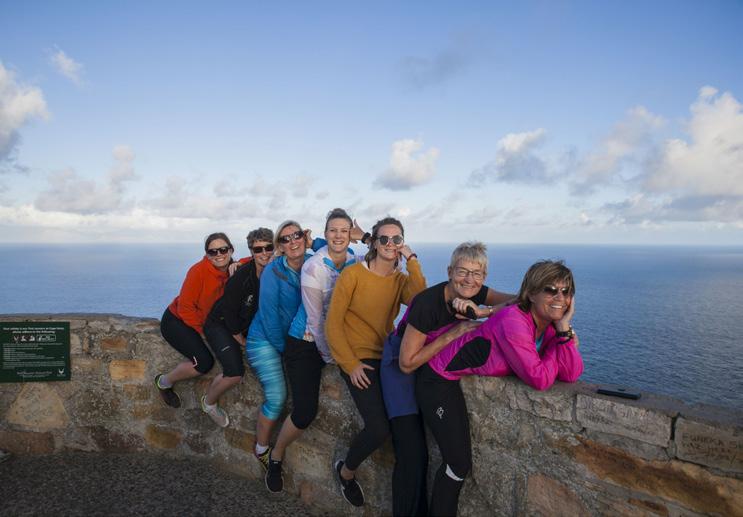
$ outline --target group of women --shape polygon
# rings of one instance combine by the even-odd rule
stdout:
[[[417,256],[405,242],[403,224],[390,216],[379,221],[366,234],[343,209],[333,209],[327,216],[323,239],[315,239],[295,221],[284,221],[275,232],[261,227],[247,236],[251,257],[234,262],[232,244],[226,235],[218,232],[206,238],[204,258],[189,270],[180,293],[162,315],[161,329],[165,340],[188,359],[154,381],[165,404],[180,408],[180,399],[173,389],[174,383],[209,372],[216,357],[223,367],[201,399],[201,409],[221,427],[229,426],[229,416],[218,404],[219,397],[243,378],[243,351],[265,394],[257,419],[255,455],[265,470],[265,484],[272,493],[283,490],[282,461],[287,447],[301,436],[317,415],[321,375],[326,364],[335,362],[365,425],[352,441],[345,457],[332,464],[343,497],[354,506],[363,506],[365,497],[355,475],[362,462],[392,436],[396,459],[392,480],[394,515],[456,515],[461,487],[472,464],[468,414],[459,381],[463,375],[517,376],[536,389],[546,389],[556,381],[575,382],[583,369],[576,336],[570,324],[575,310],[573,273],[561,262],[539,261],[528,270],[516,297],[484,286],[489,262],[484,244],[464,242],[453,251],[446,281],[428,288]],[[428,451],[423,425],[429,427],[441,451],[442,461],[436,472],[430,505],[427,496]],[[287,397],[285,373],[292,393],[292,412],[282,423],[272,447],[270,443]],[[359,240],[370,248],[364,257],[357,257],[349,245]],[[395,328],[401,304],[408,308]]]

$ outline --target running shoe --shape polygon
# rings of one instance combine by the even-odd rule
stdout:
[[[202,411],[208,415],[218,426],[224,428],[228,426],[230,421],[227,413],[220,407],[216,404],[210,407],[207,406],[206,399],[206,394],[201,397],[201,407]]]
[[[175,408],[181,407],[181,402],[180,398],[176,392],[174,391],[172,387],[168,388],[164,388],[160,386],[160,378],[163,377],[163,374],[158,374],[155,378],[154,382],[157,389],[164,403],[169,406]]]
[[[265,471],[267,472],[270,458],[270,454],[273,447],[269,447],[264,453],[260,454],[260,455],[255,452],[255,450],[253,451],[255,456],[261,464]]]
[[[273,493],[280,493],[283,489],[282,462],[281,460],[274,460],[269,458],[268,467],[265,476],[265,483],[268,490]]]
[[[347,502],[356,507],[360,507],[363,506],[365,501],[363,491],[355,478],[348,480],[344,479],[341,475],[341,470],[344,463],[342,460],[337,460],[334,466],[334,471],[340,487],[343,496]]]

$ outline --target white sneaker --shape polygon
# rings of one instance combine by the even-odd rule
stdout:
[[[216,404],[210,407],[206,403],[206,395],[203,395],[201,401],[201,407],[202,411],[208,415],[218,426],[224,428],[228,426],[230,421],[227,413],[221,408]]]

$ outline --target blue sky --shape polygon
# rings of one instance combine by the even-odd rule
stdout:
[[[125,242],[196,241],[218,229],[239,238],[257,226],[275,227],[289,217],[319,231],[328,210],[341,205],[368,227],[387,214],[401,218],[411,242],[454,242],[474,238],[490,242],[743,244],[743,3],[731,1],[689,2],[332,2],[260,3],[236,2],[58,3],[0,1],[0,242]]]

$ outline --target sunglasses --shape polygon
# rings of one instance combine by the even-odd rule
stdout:
[[[566,297],[570,296],[571,292],[571,287],[566,287],[558,288],[551,285],[546,285],[542,291],[550,296],[555,297],[558,293],[562,293]]]
[[[289,234],[278,237],[277,241],[283,244],[287,244],[294,240],[299,240],[304,237],[304,232],[299,230]]]
[[[265,246],[255,246],[251,248],[251,252],[255,255],[255,254],[259,254],[265,252],[272,252],[274,251],[274,247],[273,243]]]
[[[231,247],[221,247],[219,248],[211,248],[206,250],[206,253],[210,256],[226,255],[227,254],[231,251]]]
[[[404,242],[404,238],[400,235],[396,235],[391,237],[384,235],[377,237],[378,242],[383,246],[385,246],[391,241],[395,245],[399,245]]]

